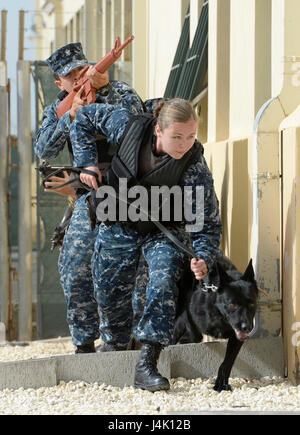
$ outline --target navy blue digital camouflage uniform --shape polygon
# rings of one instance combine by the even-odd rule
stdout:
[[[59,269],[61,284],[63,288],[67,305],[67,320],[74,345],[88,344],[99,338],[99,315],[95,299],[91,269],[91,259],[98,230],[91,231],[87,214],[87,207],[85,201],[86,195],[84,194],[76,201],[72,217],[65,236],[59,258]],[[56,109],[61,100],[57,99],[54,103],[45,108],[41,127],[38,131],[35,140],[35,151],[39,158],[47,161],[53,159],[63,150],[70,135],[71,120],[68,112],[58,119]],[[97,91],[97,102],[102,103],[118,104],[124,106],[133,114],[143,113],[143,104],[136,92],[126,84],[118,81],[111,81],[106,91],[107,95],[103,96],[103,87],[101,93]],[[74,43],[63,47],[55,52],[48,60],[52,72],[59,75],[67,75],[74,67],[83,66],[88,63],[82,52],[81,43]]]
[[[136,273],[140,254],[143,254],[149,268],[149,280],[147,285],[145,307],[140,320],[134,327],[134,334],[139,342],[159,343],[164,346],[171,344],[175,318],[176,298],[178,291],[177,284],[186,263],[185,254],[162,233],[143,235],[133,229],[117,224],[106,225],[103,221],[99,229],[92,261],[92,266],[96,297],[99,307],[101,319],[100,334],[105,343],[121,346],[126,345],[130,338],[132,319],[131,295],[134,289]],[[219,213],[218,201],[215,194],[212,176],[207,166],[204,156],[200,155],[184,172],[180,187],[191,186],[194,191],[198,185],[204,186],[204,225],[202,231],[186,233],[184,222],[170,228],[181,241],[190,242],[198,258],[205,260],[209,269],[219,251],[222,226]],[[93,166],[97,161],[97,154],[95,146],[95,133],[103,133],[112,143],[119,144],[131,115],[127,110],[108,105],[93,104],[79,110],[71,128],[71,139],[74,155],[75,167]],[[192,208],[194,214],[196,207],[194,196]]]

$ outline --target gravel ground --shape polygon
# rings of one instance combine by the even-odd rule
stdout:
[[[246,379],[236,378],[231,379],[232,392],[226,392],[218,393],[213,390],[213,378],[188,380],[180,378],[170,380],[171,388],[168,392],[157,392],[153,393],[128,387],[122,389],[99,383],[88,384],[82,381],[68,382],[61,382],[58,386],[48,388],[11,390],[7,389],[0,391],[0,415],[102,415],[157,415],[175,412],[184,412],[189,413],[205,411],[255,411],[264,412],[269,411],[300,412],[300,386],[293,386],[288,380],[278,377],[267,377],[250,381]],[[27,346],[16,346],[6,345],[0,347],[0,361],[7,361],[39,358],[62,354],[74,354],[74,348],[70,339],[63,339],[59,341],[39,342],[32,342]]]
[[[37,341],[34,341],[20,345],[17,343],[8,344],[0,347],[0,362],[4,362],[11,361],[32,359],[48,357],[57,355],[61,355],[74,354],[75,348],[72,343],[70,338],[62,338],[58,339]]]

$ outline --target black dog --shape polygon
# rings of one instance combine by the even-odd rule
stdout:
[[[248,337],[253,328],[258,296],[258,292],[251,259],[244,274],[239,272],[227,257],[223,256],[217,259],[212,269],[203,282],[195,280],[193,273],[188,269],[181,282],[177,307],[184,307],[178,309],[173,338],[173,343],[194,343],[201,342],[203,334],[218,338],[229,338],[224,361],[219,368],[217,377],[214,387],[215,391],[231,390],[228,381],[233,364],[244,342]],[[191,289],[188,293],[185,289]]]

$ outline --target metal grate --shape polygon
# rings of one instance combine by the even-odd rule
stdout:
[[[37,171],[37,280],[37,338],[42,339],[53,338],[59,336],[67,336],[70,334],[66,319],[67,318],[66,305],[63,291],[60,282],[57,263],[60,250],[50,251],[50,239],[56,226],[60,221],[68,204],[66,198],[56,194],[45,193],[40,181],[39,173]],[[34,64],[34,75],[36,95],[36,131],[41,125],[43,108],[49,105],[57,98],[58,90],[54,83],[53,75],[50,71],[49,67],[45,62],[37,61]],[[67,147],[56,159],[50,162],[55,165],[69,164],[69,157]],[[36,167],[40,163],[38,157],[36,161]]]
[[[177,88],[178,84],[181,74],[184,63],[189,49],[190,39],[190,6],[188,6],[187,12],[185,18],[180,38],[175,55],[173,63],[167,84],[166,90],[165,91],[164,98],[173,98],[176,93]]]
[[[204,89],[204,81],[206,76],[208,63],[208,1],[206,1],[202,7],[201,13],[196,31],[191,48],[188,51],[184,63],[180,69],[177,69],[180,74],[176,90],[172,82],[174,81],[171,76],[172,70],[170,76],[171,85],[168,82],[166,90],[165,97],[172,98],[179,97],[191,101]],[[184,38],[184,28],[180,40]],[[177,51],[174,60],[174,65],[176,64],[175,59],[176,59]],[[179,45],[177,50],[179,52]],[[171,90],[167,92],[168,88]]]

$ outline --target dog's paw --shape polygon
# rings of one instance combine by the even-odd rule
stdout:
[[[232,391],[232,390],[231,386],[227,383],[223,381],[218,381],[218,379],[217,379],[213,388],[216,391],[220,393],[222,391]]]

